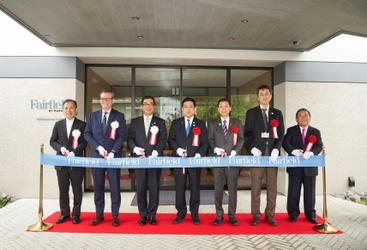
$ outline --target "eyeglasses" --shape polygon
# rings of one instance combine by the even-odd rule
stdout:
[[[113,100],[113,98],[100,98],[100,101],[109,101]]]
[[[143,103],[142,106],[155,106],[155,104],[153,103]]]

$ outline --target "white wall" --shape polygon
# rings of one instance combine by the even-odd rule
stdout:
[[[39,102],[53,100],[60,102],[68,98],[77,99],[79,111],[78,118],[84,120],[84,84],[74,79],[0,79],[0,98],[1,102],[0,117],[0,132],[2,139],[0,154],[1,163],[0,172],[0,190],[12,196],[19,197],[38,197],[39,189],[40,163],[39,165],[40,144],[45,144],[44,149],[45,153],[53,154],[56,152],[48,145],[55,120],[64,118],[63,112],[54,112],[54,109],[39,109],[31,108],[31,100],[38,100]],[[44,198],[58,198],[56,170],[50,166],[44,166]],[[52,119],[47,121],[38,119]]]

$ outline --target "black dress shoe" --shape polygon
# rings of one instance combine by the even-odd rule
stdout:
[[[217,226],[221,224],[223,222],[223,218],[216,218],[213,223],[213,224]]]
[[[237,226],[238,224],[238,222],[236,218],[234,217],[230,217],[229,219],[230,223],[234,226]]]
[[[254,226],[258,226],[260,222],[260,217],[254,216],[252,219],[251,224]]]
[[[182,222],[184,219],[184,217],[177,216],[174,220],[173,222],[174,224],[178,224]]]
[[[118,216],[113,216],[112,223],[113,226],[116,227],[120,224],[120,220],[119,220]]]
[[[70,220],[70,215],[64,216],[65,215],[61,215],[56,221],[56,224],[59,224],[64,222],[68,220]]]
[[[104,220],[104,216],[103,215],[99,216],[97,215],[90,223],[91,226],[93,226],[97,225]]]
[[[156,225],[157,223],[157,221],[155,217],[149,217],[149,221],[151,225]]]
[[[79,224],[80,222],[80,216],[73,215],[72,218],[72,223],[75,224]]]
[[[318,224],[318,222],[316,218],[308,218],[309,221],[314,224]]]
[[[139,225],[142,226],[146,224],[146,217],[140,217],[139,221]]]
[[[266,220],[269,224],[269,225],[273,226],[277,226],[277,223],[272,216],[265,216],[265,222]]]
[[[293,223],[296,222],[297,219],[295,218],[290,217],[289,220],[289,221]]]
[[[198,225],[200,223],[200,219],[199,219],[198,215],[194,214],[192,216],[192,220],[193,224]]]

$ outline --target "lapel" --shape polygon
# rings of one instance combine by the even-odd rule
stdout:
[[[303,149],[304,147],[304,145],[302,141],[302,136],[301,129],[297,124],[295,131],[295,137],[297,141],[298,146],[299,145],[303,145]]]

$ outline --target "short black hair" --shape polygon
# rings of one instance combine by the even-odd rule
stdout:
[[[196,102],[193,98],[187,97],[183,99],[181,107],[183,107],[184,103],[189,101],[192,102],[193,102],[195,108],[196,106]]]
[[[308,109],[304,108],[299,108],[301,109],[297,110],[296,115],[296,119],[298,117],[298,113],[302,111],[306,111],[311,118],[311,115]]]
[[[272,90],[270,86],[264,84],[260,85],[257,89],[257,92],[256,93],[258,97],[260,90],[264,89],[268,89],[270,93],[271,94],[272,94]]]
[[[76,108],[77,108],[77,102],[75,100],[71,99],[67,99],[63,101],[63,106],[64,108],[64,104],[68,102],[73,102],[74,103]]]
[[[100,93],[100,95],[104,93],[111,93],[112,95],[112,99],[114,99],[114,92],[111,90],[102,90]]]
[[[141,105],[143,105],[144,101],[144,100],[148,99],[152,99],[155,106],[156,104],[155,99],[151,96],[147,95],[145,96],[141,99]]]
[[[231,106],[231,103],[229,99],[225,98],[222,98],[218,101],[217,106],[218,108],[221,101],[222,102],[228,102],[229,106]]]

